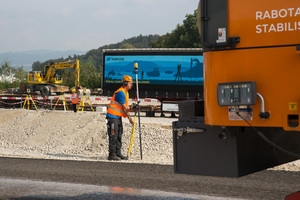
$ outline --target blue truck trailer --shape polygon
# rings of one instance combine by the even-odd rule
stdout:
[[[156,98],[160,100],[198,99],[203,99],[203,51],[199,48],[147,48],[145,49],[103,49],[103,81],[102,85],[103,95],[108,96],[112,96],[115,90],[116,90],[122,85],[121,80],[124,75],[131,75],[136,85],[136,73],[133,64],[138,63],[138,75],[139,97],[142,98]],[[137,96],[135,86],[130,92],[130,96],[133,98]]]

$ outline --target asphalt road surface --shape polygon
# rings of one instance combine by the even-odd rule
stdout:
[[[121,162],[98,162],[76,161],[49,160],[39,159],[9,158],[0,157],[0,199],[11,199],[15,200],[36,199],[127,199],[209,199],[214,200],[237,199],[282,200],[287,196],[300,190],[300,172],[272,171],[266,170],[238,178],[215,177],[195,175],[178,174],[174,174],[173,166],[144,164],[136,164]]]

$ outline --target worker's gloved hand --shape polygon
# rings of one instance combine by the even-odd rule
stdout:
[[[131,109],[129,110],[136,108],[137,104],[133,103],[132,103],[129,108]]]

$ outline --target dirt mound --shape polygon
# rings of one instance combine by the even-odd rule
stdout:
[[[1,113],[0,118],[0,156],[58,159],[101,161],[107,161],[108,153],[108,140],[107,129],[105,119],[105,114],[97,112],[96,113],[90,112],[77,113],[60,111],[44,110],[34,111],[36,110],[14,109],[0,109]],[[145,117],[141,117],[141,130],[143,159],[141,161],[140,152],[139,132],[137,124],[134,138],[133,151],[128,160],[123,162],[133,162],[159,164],[173,165],[173,142],[171,125],[173,121],[177,121],[177,118],[167,118],[155,117],[149,118]],[[127,154],[132,128],[127,119],[123,119],[124,126],[123,145],[122,150],[123,154]],[[272,168],[274,170],[300,171],[300,160]]]
[[[59,111],[42,110],[36,111],[29,111],[24,109],[6,110],[1,108],[0,125],[0,155],[27,157],[65,159],[70,159],[107,160],[108,152],[108,142],[107,129],[105,121],[105,114],[89,112],[78,113]],[[173,151],[171,126],[165,125],[161,126],[154,123],[141,125],[143,156],[143,161],[140,160],[140,154],[139,133],[138,126],[136,126],[133,148],[133,151],[130,157],[131,162],[139,162],[163,164],[173,164]],[[127,154],[132,128],[132,127],[125,118],[123,122],[124,126],[123,145],[122,150],[123,154]]]

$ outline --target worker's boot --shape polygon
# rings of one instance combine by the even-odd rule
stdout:
[[[116,154],[116,156],[123,160],[128,160],[128,156],[124,156],[121,154]]]
[[[121,160],[121,158],[117,156],[115,155],[117,154],[110,154],[108,158],[108,160],[115,160],[116,161]]]

